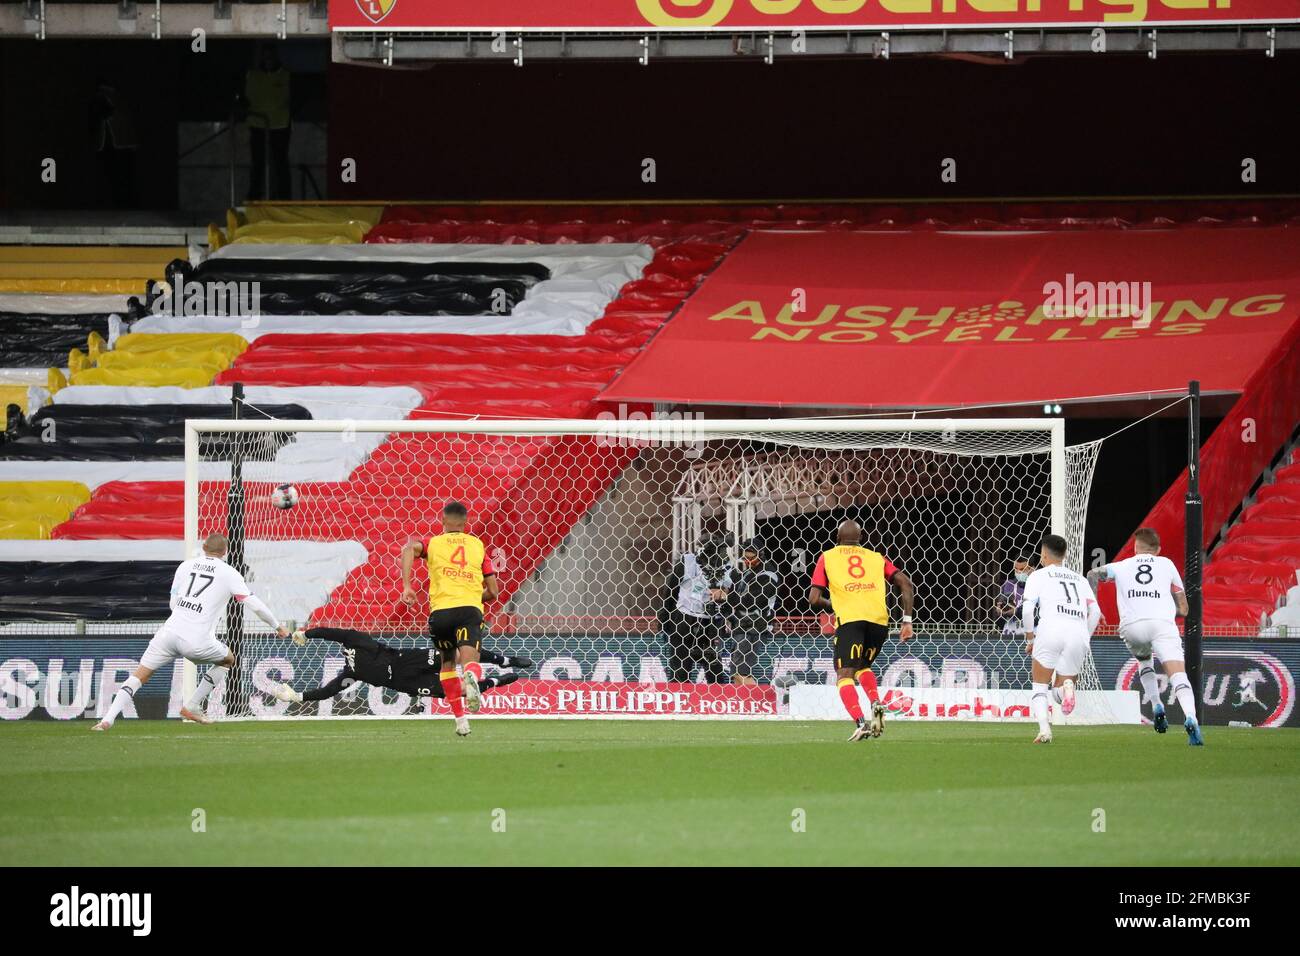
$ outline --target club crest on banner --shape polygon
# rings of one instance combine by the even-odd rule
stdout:
[[[397,0],[356,0],[357,5],[362,14],[373,23],[378,23],[388,16],[396,4]]]

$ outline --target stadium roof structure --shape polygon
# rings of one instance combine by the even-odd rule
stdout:
[[[519,67],[528,62],[583,59],[636,61],[642,65],[661,60],[686,59],[773,63],[795,57],[861,57],[887,59],[892,57],[922,55],[1013,59],[1042,55],[1099,55],[1098,40],[1092,28],[999,30],[963,29],[888,31],[847,30],[806,34],[798,51],[793,50],[790,32],[721,31],[699,32],[612,32],[514,31],[484,32],[464,31],[388,30],[377,28],[336,28],[333,32],[335,61],[392,65],[397,62],[466,61],[512,61]],[[1153,59],[1163,53],[1252,52],[1273,57],[1280,50],[1300,50],[1300,25],[1239,25],[1228,27],[1107,28],[1104,55],[1144,55]]]
[[[1165,51],[1257,50],[1271,55],[1300,45],[1300,0],[1253,0],[1247,3],[1151,3],[1135,0],[1127,9],[1111,0],[1083,0],[989,5],[942,3],[790,2],[777,5],[738,0],[681,3],[668,0],[532,0],[524,5],[512,0],[330,0],[330,25],[335,37],[335,59],[392,63],[402,60],[508,59],[521,66],[530,59],[600,58],[634,59],[644,65],[660,59],[693,58],[776,61],[790,57],[822,56],[969,55],[1009,59],[1032,54],[1142,54],[1154,58]]]
[[[930,55],[1012,59],[1040,55],[1143,55],[1153,58],[1165,53],[1238,52],[1274,55],[1279,51],[1300,50],[1300,0],[1260,0],[1198,11],[1151,6],[1140,18],[1097,2],[1063,14],[1041,13],[891,14],[864,4],[859,12],[828,14],[807,3],[784,15],[759,14],[741,0],[715,0],[688,22],[664,13],[656,25],[641,12],[657,7],[653,1],[605,0],[593,4],[568,0],[438,0],[298,0],[187,2],[68,2],[27,0],[0,6],[0,36],[36,38],[191,39],[196,28],[211,37],[333,38],[335,61],[381,64],[462,60],[513,62],[580,59],[629,60],[646,65],[657,60],[690,59],[775,62],[792,57],[874,57]],[[730,11],[714,25],[694,26],[722,7]]]

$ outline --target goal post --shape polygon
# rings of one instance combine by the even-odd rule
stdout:
[[[1083,533],[1097,444],[1067,447],[1062,419],[825,419],[735,420],[653,417],[642,420],[271,420],[251,409],[248,418],[186,421],[184,525],[187,554],[210,532],[242,527],[251,587],[282,618],[300,625],[350,628],[399,648],[426,647],[427,594],[414,608],[401,603],[400,548],[438,532],[444,502],[460,500],[470,509],[469,531],[482,538],[502,586],[501,600],[487,607],[487,647],[536,662],[520,681],[485,696],[484,714],[570,716],[781,716],[843,719],[831,668],[831,621],[811,611],[806,596],[813,565],[846,517],[863,526],[865,544],[907,571],[916,586],[916,638],[904,645],[897,640],[897,603],[889,597],[894,630],[875,666],[890,707],[901,717],[1028,719],[1029,658],[1008,609],[1017,598],[1011,563],[1051,532],[1067,537],[1070,566],[1083,570]],[[239,685],[209,704],[227,717],[400,716],[447,712],[443,701],[353,684],[336,699],[289,705],[270,694],[281,680],[303,690],[328,682],[343,670],[343,649],[322,641],[296,647],[250,616],[244,621]],[[1113,722],[1116,706],[1088,660],[1074,722]],[[243,494],[230,494],[234,461]],[[424,596],[424,568],[414,582]],[[293,484],[296,495],[272,493]]]

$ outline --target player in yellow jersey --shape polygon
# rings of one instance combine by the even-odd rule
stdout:
[[[401,601],[414,607],[418,599],[411,582],[415,559],[427,559],[429,579],[429,634],[442,660],[441,682],[456,721],[456,734],[466,736],[470,731],[466,711],[477,712],[480,708],[482,672],[479,657],[484,602],[494,600],[499,592],[497,578],[483,542],[465,531],[468,518],[466,506],[451,500],[443,509],[443,531],[428,541],[411,541],[401,550],[402,590]]]
[[[887,638],[889,618],[886,602],[886,582],[898,589],[903,612],[900,634],[900,641],[911,640],[914,590],[911,580],[884,556],[861,545],[861,527],[855,522],[847,519],[837,529],[837,546],[820,555],[812,577],[809,599],[814,609],[835,613],[836,623],[834,657],[841,700],[856,726],[851,742],[883,734],[884,711],[871,665]],[[860,682],[873,706],[870,723],[864,717],[858,701],[855,681]]]

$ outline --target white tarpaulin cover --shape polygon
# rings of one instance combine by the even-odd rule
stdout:
[[[254,593],[264,600],[281,621],[305,622],[312,611],[326,603],[331,592],[341,584],[350,572],[368,560],[368,551],[361,543],[354,541],[271,541],[249,540],[246,544],[245,556],[249,569],[248,581]],[[181,540],[0,540],[0,561],[173,561],[178,562],[197,553],[199,542],[187,548]],[[260,629],[263,625],[255,616],[247,614],[248,621]]]
[[[36,314],[126,314],[129,296],[123,295],[46,294],[0,293],[0,312],[8,312]]]

